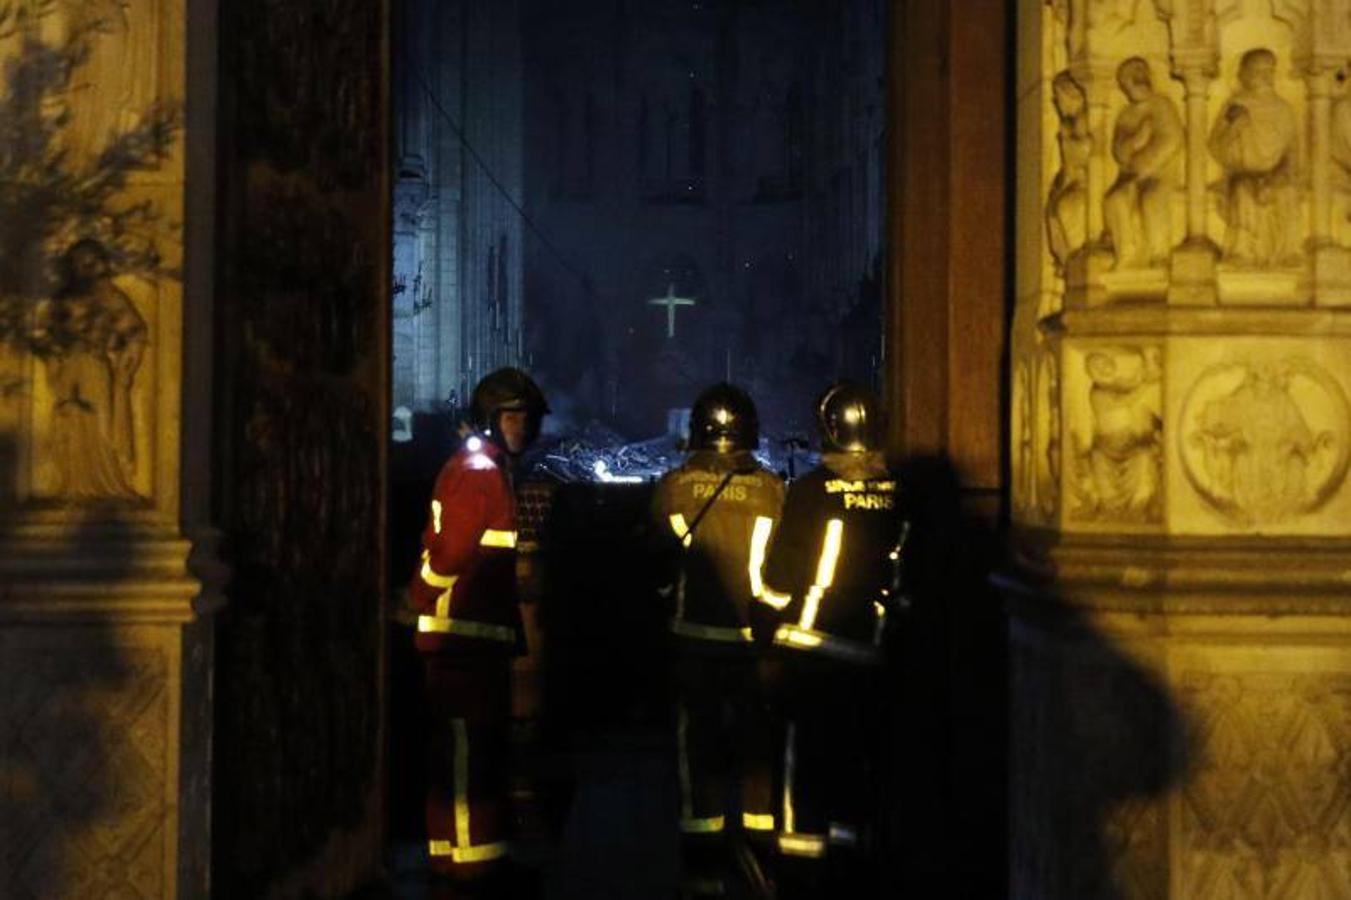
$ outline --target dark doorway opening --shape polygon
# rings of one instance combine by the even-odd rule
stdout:
[[[642,558],[632,545],[652,481],[679,462],[689,406],[703,388],[726,379],[748,390],[760,410],[760,460],[787,477],[811,465],[815,398],[841,376],[879,387],[882,381],[886,11],[885,0],[610,0],[396,0],[394,32],[393,358],[390,511],[392,593],[397,596],[415,566],[432,480],[457,445],[472,386],[500,365],[520,366],[541,384],[554,411],[520,478],[523,541],[533,529],[567,537],[565,572],[549,575],[578,606],[526,606],[533,653],[516,667],[516,705],[523,832],[538,836],[551,896],[596,896],[607,841],[623,839],[642,863],[627,874],[611,867],[606,879],[663,878],[672,865],[674,815],[620,836],[616,807],[661,809],[671,769],[660,653],[625,592],[645,576],[633,562]],[[407,616],[395,615],[390,637],[391,731],[390,835],[396,851],[395,870],[417,879],[421,816],[419,669]],[[545,549],[522,569],[543,568]]]

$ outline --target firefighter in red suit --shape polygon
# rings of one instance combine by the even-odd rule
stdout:
[[[519,369],[504,368],[487,375],[475,389],[471,403],[472,431],[439,473],[430,502],[420,564],[410,584],[410,600],[418,615],[416,643],[424,657],[429,711],[429,772],[426,817],[432,872],[470,880],[489,873],[506,854],[508,836],[510,676],[511,658],[525,651],[515,575],[516,511],[511,478],[511,464],[537,437],[542,416],[549,412],[542,391]]]

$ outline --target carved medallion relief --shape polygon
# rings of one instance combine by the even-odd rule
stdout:
[[[1258,358],[1219,363],[1202,373],[1188,391],[1179,418],[1179,451],[1189,483],[1213,510],[1235,526],[1256,527],[1285,523],[1321,508],[1333,495],[1345,479],[1351,435],[1351,413],[1344,390],[1328,372],[1308,358]]]

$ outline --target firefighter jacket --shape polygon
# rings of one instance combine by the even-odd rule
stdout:
[[[761,591],[760,572],[772,530],[783,502],[784,488],[779,478],[759,465],[749,452],[725,453],[697,451],[683,465],[663,476],[655,491],[652,510],[655,530],[665,535],[670,553],[677,557],[671,569],[674,581],[668,588],[674,605],[670,628],[685,650],[721,652],[749,649],[752,639],[748,616],[750,603]]]
[[[887,617],[896,612],[903,593],[902,564],[909,525],[902,510],[900,486],[878,453],[864,454],[827,454],[822,466],[794,482],[788,490],[782,520],[771,541],[763,573],[763,587],[753,619],[757,639],[772,644],[791,657],[799,653],[855,664],[879,663]]]
[[[523,653],[524,643],[515,572],[516,552],[516,509],[504,453],[492,443],[473,440],[453,456],[440,471],[433,490],[419,568],[412,578],[409,590],[411,603],[418,615],[416,644],[421,651],[472,655]]]

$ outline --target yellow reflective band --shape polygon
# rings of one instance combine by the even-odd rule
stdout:
[[[773,526],[773,520],[768,517],[758,516],[755,521],[751,540],[748,565],[748,571],[752,596],[757,598],[761,596],[764,590],[762,579],[762,570],[765,559],[766,550]]]
[[[706,640],[737,643],[754,641],[750,627],[733,627],[711,626],[680,619],[673,619],[670,624],[672,632],[682,636]]]
[[[819,608],[819,604],[825,590],[831,586],[842,544],[843,522],[837,518],[828,520],[814,583],[806,596],[799,626],[805,629],[813,629]]]
[[[670,524],[677,537],[681,542],[684,547],[689,547],[692,542],[692,535],[689,531],[686,521],[683,515],[679,513],[674,513],[669,516]]]
[[[450,634],[489,639],[510,643],[516,641],[516,631],[508,626],[438,616],[420,615],[418,619],[418,631],[422,633],[433,633]]]
[[[480,546],[499,548],[515,548],[517,543],[517,531],[486,529],[480,540]]]
[[[453,721],[454,737],[454,768],[453,772],[455,833],[457,846],[467,847],[472,845],[470,826],[470,812],[468,800],[469,752],[466,719],[456,717]]]
[[[758,831],[773,831],[775,827],[775,820],[773,814],[761,814],[743,813],[742,818],[742,824],[744,829]]]
[[[791,602],[791,595],[778,593],[767,586],[762,586],[762,590],[758,598],[761,601],[781,611]]]
[[[421,577],[425,583],[434,588],[449,589],[453,587],[458,577],[457,575],[442,575],[434,571],[430,562],[429,551],[424,550],[422,557]]]
[[[682,831],[686,833],[713,833],[722,832],[725,827],[724,815],[702,818],[682,818],[680,825]]]
[[[508,844],[504,842],[497,842],[475,846],[454,846],[451,841],[441,840],[430,840],[429,845],[429,854],[434,857],[450,857],[453,863],[470,863],[490,861],[504,856],[508,850]]]
[[[825,836],[793,833],[785,833],[778,836],[778,845],[780,852],[786,855],[817,858],[825,855],[827,842]]]
[[[874,632],[874,644],[880,646],[884,635],[885,623],[887,612],[885,605],[874,600],[874,605],[876,616],[876,620]]]
[[[806,647],[818,647],[822,642],[822,636],[793,626],[784,625],[775,630],[774,643],[786,643]]]
[[[451,589],[447,589],[439,595],[436,601],[436,609],[435,618],[445,619],[449,617],[449,608],[452,591]]]
[[[442,529],[441,525],[442,505],[440,501],[436,500],[431,500],[431,506],[432,518],[434,533],[439,535]]]
[[[819,631],[812,631],[789,625],[781,625],[775,632],[773,641],[776,645],[807,649],[847,661],[868,664],[880,663],[880,655],[877,646],[859,641],[842,638]]]

